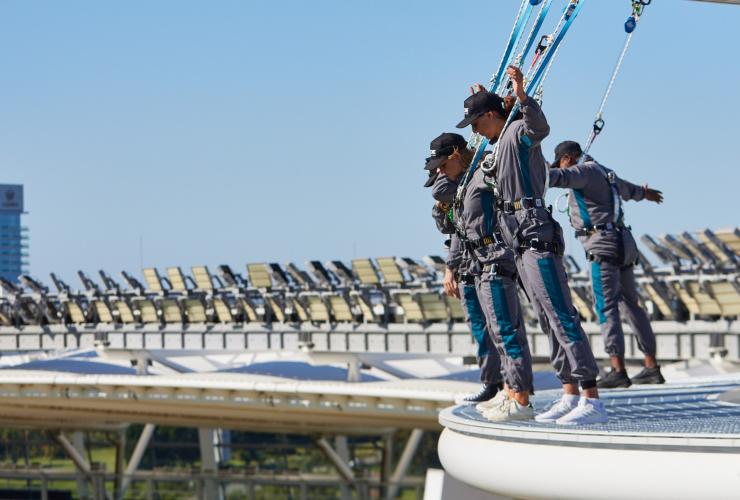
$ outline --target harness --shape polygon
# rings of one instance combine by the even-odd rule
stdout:
[[[589,229],[584,228],[575,230],[575,236],[578,237],[590,236],[597,232],[608,231],[613,231],[620,230],[625,228],[630,229],[628,226],[620,225],[615,224],[611,222],[607,222],[609,223],[595,224]]]
[[[588,157],[600,171],[603,175],[609,187],[612,197],[612,208],[611,221],[607,223],[596,224],[592,224],[590,216],[581,190],[572,190],[580,213],[583,224],[583,228],[575,230],[576,236],[590,236],[595,233],[601,231],[617,230],[625,227],[624,222],[624,216],[622,200],[619,191],[616,174],[612,171],[609,171],[591,158]],[[571,226],[573,224],[571,218]]]
[[[545,252],[552,252],[562,257],[564,250],[558,243],[541,241],[537,237],[533,238],[520,240],[519,249],[520,254],[528,249],[532,249]]]
[[[543,198],[525,197],[520,199],[512,201],[506,201],[497,199],[496,204],[497,208],[508,214],[512,214],[518,211],[533,208],[546,208],[546,203]]]

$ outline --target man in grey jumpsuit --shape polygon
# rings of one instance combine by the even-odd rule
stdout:
[[[549,125],[538,103],[524,92],[523,76],[520,70],[512,66],[507,69],[521,112],[521,117],[517,116],[506,126],[510,111],[502,97],[482,90],[465,100],[465,118],[457,125],[460,129],[472,124],[473,130],[498,143],[494,174],[497,183],[499,224],[506,243],[518,254],[517,263],[520,277],[538,315],[541,328],[549,337],[551,348],[551,361],[562,384],[564,394],[550,409],[536,417],[538,421],[570,425],[606,422],[608,418],[604,405],[598,398],[596,383],[598,367],[572,301],[562,258],[564,247],[561,229],[545,205],[543,198],[546,187],[546,167],[539,143],[549,134]]]
[[[440,233],[450,236],[450,245],[446,263],[448,269],[460,280],[458,293],[469,327],[477,345],[476,356],[480,370],[480,380],[482,384],[480,391],[457,399],[456,404],[477,404],[492,399],[503,386],[501,356],[492,342],[485,316],[477,297],[474,283],[468,279],[469,260],[463,255],[454,227],[448,216],[448,211],[457,190],[457,183],[437,173],[438,162],[434,162],[432,157],[426,164],[425,168],[431,172],[425,187],[432,187],[432,195],[437,202],[433,207],[432,216]],[[433,143],[432,150],[436,149]]]
[[[555,148],[555,161],[549,175],[550,187],[570,188],[568,201],[570,221],[591,265],[592,286],[596,309],[607,353],[611,359],[612,370],[598,380],[598,387],[608,388],[629,387],[633,382],[639,384],[665,382],[656,361],[656,341],[648,316],[640,305],[634,274],[634,266],[638,257],[637,247],[629,227],[625,226],[622,200],[647,200],[661,203],[663,199],[660,191],[635,185],[620,178],[611,170],[601,165],[588,155],[584,156],[579,143],[572,141],[564,141]],[[638,346],[645,358],[645,368],[630,381],[625,369],[625,343],[619,308],[620,301],[624,306],[627,318],[637,339]]]
[[[535,415],[528,396],[533,389],[532,360],[517,291],[517,271],[514,252],[505,243],[498,228],[494,193],[482,170],[478,168],[465,188],[460,205],[455,208],[455,221],[460,229],[459,239],[476,264],[474,272],[477,295],[496,345],[501,351],[504,379],[509,390],[507,398],[501,400],[501,404],[490,405],[483,413],[486,418],[495,421],[531,419]]]

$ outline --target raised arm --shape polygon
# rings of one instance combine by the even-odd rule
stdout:
[[[525,93],[522,72],[514,66],[508,66],[507,73],[511,79],[513,90],[519,102],[524,124],[522,128],[522,135],[525,136],[535,145],[539,143],[549,135],[550,128],[546,118],[539,104]]]

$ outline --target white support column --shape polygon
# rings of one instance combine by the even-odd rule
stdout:
[[[215,440],[216,434],[214,429],[206,428],[199,428],[198,433],[201,458],[201,472],[205,474],[216,474],[218,470],[218,454]],[[221,489],[218,483],[212,479],[206,479],[204,482],[204,498],[210,500],[222,499],[223,497]]]
[[[395,498],[399,488],[398,483],[403,480],[410,465],[415,455],[424,433],[424,431],[420,429],[414,429],[409,436],[409,437],[398,463],[391,477],[387,497],[389,499]]]

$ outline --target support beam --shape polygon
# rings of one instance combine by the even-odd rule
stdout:
[[[115,435],[115,465],[114,490],[114,498],[119,499],[123,498],[121,491],[124,473],[125,451],[125,430],[120,430]]]
[[[125,475],[121,483],[120,494],[120,498],[123,498],[131,480],[129,476],[133,474],[137,471],[144,454],[148,446],[150,440],[156,427],[154,424],[146,424],[142,430],[136,445],[129,460],[126,468]]]
[[[353,482],[355,480],[354,473],[350,467],[332,447],[328,441],[323,436],[315,440],[316,445],[317,445],[335,467],[340,476],[349,483]]]
[[[216,447],[215,439],[216,433],[214,429],[206,428],[199,428],[198,433],[201,461],[201,472],[205,474],[216,474],[218,470],[218,453]],[[220,486],[214,479],[205,479],[204,484],[204,498],[217,500],[223,498]]]
[[[80,471],[86,475],[90,475],[90,466],[82,455],[70,441],[62,434],[56,434],[55,438],[73,462],[79,471]]]
[[[399,488],[398,483],[403,480],[410,465],[415,455],[424,433],[424,431],[420,429],[414,429],[409,436],[398,463],[391,477],[387,498],[391,499],[395,498]]]
[[[388,490],[388,486],[387,484],[390,480],[393,470],[393,464],[394,442],[395,432],[389,433],[383,437],[382,460],[381,481],[384,485],[385,483],[384,492],[387,496]]]

